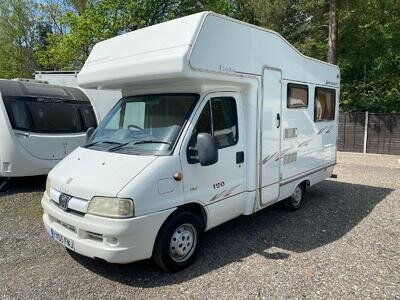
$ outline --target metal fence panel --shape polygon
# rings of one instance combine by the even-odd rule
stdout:
[[[386,114],[357,112],[343,112],[339,114],[338,149],[340,151],[374,153],[400,155],[400,114]]]

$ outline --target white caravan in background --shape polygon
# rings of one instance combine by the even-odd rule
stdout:
[[[82,89],[84,93],[88,96],[95,111],[99,121],[103,119],[115,104],[119,100],[122,98],[120,90],[109,90],[87,89]],[[35,71],[35,80],[45,81],[50,84],[57,85],[79,88],[77,80],[77,76],[79,71]]]
[[[86,132],[88,128],[97,127],[97,118],[88,98],[80,89],[51,85],[30,80],[0,80],[0,187],[4,184],[7,178],[27,176],[45,175],[61,160],[79,146],[86,143]]]
[[[86,88],[121,89],[123,96],[91,136],[91,143],[76,150],[50,172],[46,190],[42,200],[44,225],[51,237],[74,251],[86,256],[114,263],[126,263],[153,257],[158,265],[168,271],[177,271],[189,265],[195,258],[203,232],[240,215],[249,215],[281,200],[292,210],[300,208],[304,190],[330,176],[336,161],[336,145],[339,91],[339,69],[335,66],[303,56],[277,33],[209,12],[204,12],[135,31],[96,44],[78,77],[79,86]]]

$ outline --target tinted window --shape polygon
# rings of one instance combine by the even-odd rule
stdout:
[[[32,118],[33,124],[36,131],[41,132],[66,133],[64,132],[79,132],[84,131],[78,110],[75,105],[70,105],[54,103],[47,103],[33,102],[27,104],[29,112]]]
[[[287,98],[287,107],[290,108],[296,108],[307,107],[308,105],[308,86],[306,85],[302,85],[289,83],[288,85],[287,92],[288,93]]]
[[[321,121],[327,121],[334,120],[335,116],[335,98],[336,94],[335,90],[331,89],[321,88],[317,87],[315,90],[315,100],[314,115],[314,119],[316,122]]]
[[[95,127],[94,128],[97,126],[97,121],[94,114],[93,109],[91,106],[87,106],[81,105],[79,108],[80,113],[83,121],[84,126],[86,129],[91,127]]]
[[[25,103],[23,102],[11,101],[7,103],[6,104],[6,109],[10,119],[11,124],[14,129],[27,130],[31,128],[31,124],[29,116],[25,108]]]
[[[30,97],[4,97],[6,108],[12,127],[19,130],[42,133],[73,133],[84,132],[90,127],[96,127],[97,123],[93,108],[89,105],[83,102],[64,100],[58,100]]]
[[[187,151],[188,162],[192,164],[198,162],[197,149],[197,135],[200,133],[208,133],[215,137],[218,149],[220,149],[231,146],[236,144],[238,140],[238,127],[236,103],[235,99],[231,97],[222,97],[220,98],[212,98],[205,106],[197,122],[192,134]]]

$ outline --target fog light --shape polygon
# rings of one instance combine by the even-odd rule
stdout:
[[[106,238],[107,243],[111,245],[117,245],[118,243],[118,239],[115,237],[110,237]]]

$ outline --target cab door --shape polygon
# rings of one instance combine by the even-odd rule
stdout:
[[[212,227],[241,214],[244,209],[244,165],[245,161],[244,144],[244,131],[242,127],[242,105],[239,93],[211,93],[203,99],[192,123],[182,149],[181,161],[182,165],[185,197],[186,202],[194,202],[201,203],[208,208],[209,216],[209,222],[208,227]],[[218,148],[218,161],[213,166],[201,166],[198,160],[197,151],[197,137],[198,133],[208,133],[214,137]]]

